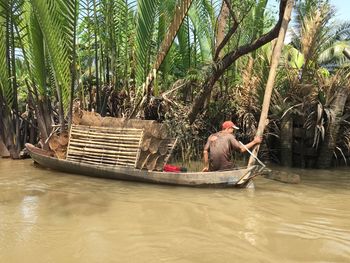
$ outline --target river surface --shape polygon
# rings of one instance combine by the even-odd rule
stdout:
[[[319,170],[292,170],[301,175],[302,183],[295,185],[259,178],[255,180],[256,190],[218,189],[203,189],[146,184],[99,179],[61,173],[34,166],[31,160],[14,161],[0,158],[0,262],[182,262],[350,262],[350,168],[329,171]]]

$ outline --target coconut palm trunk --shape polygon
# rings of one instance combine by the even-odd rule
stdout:
[[[96,111],[99,112],[100,112],[100,89],[99,80],[100,82],[99,73],[99,63],[98,50],[99,48],[98,43],[98,39],[97,41],[99,31],[98,28],[97,9],[97,7],[96,0],[93,0],[93,4],[94,20],[94,42],[95,62],[95,68],[96,88]]]
[[[326,132],[324,141],[321,146],[320,151],[317,162],[317,168],[325,169],[331,167],[333,154],[336,147],[337,140],[340,127],[341,123],[341,118],[344,112],[346,102],[349,95],[349,89],[344,87],[345,88],[340,88],[337,92],[336,96],[331,106],[331,118],[329,118],[328,131]]]
[[[10,32],[11,38],[11,71],[12,81],[11,81],[13,93],[13,110],[14,114],[13,115],[15,136],[13,137],[15,138],[14,142],[14,146],[17,152],[19,153],[21,149],[20,136],[20,132],[19,115],[18,117],[19,112],[18,101],[17,82],[16,69],[15,48],[15,33],[13,19],[11,14],[11,21],[12,19],[11,28],[11,34]]]
[[[281,158],[280,156],[281,164],[284,166],[291,167],[293,163],[292,159],[293,155],[292,151],[293,133],[293,120],[290,115],[291,114],[288,114],[282,118],[280,132],[281,152]]]

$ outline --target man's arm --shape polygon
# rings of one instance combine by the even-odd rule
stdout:
[[[256,136],[252,141],[245,145],[245,147],[244,147],[240,144],[238,142],[239,146],[240,152],[243,153],[247,151],[247,149],[249,149],[256,145],[261,143],[262,141],[262,136]]]

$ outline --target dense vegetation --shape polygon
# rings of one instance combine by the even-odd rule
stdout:
[[[182,0],[0,0],[0,129],[1,137],[13,158],[18,158],[25,142],[37,143],[40,138],[42,147],[52,132],[61,132],[69,127],[73,105],[108,116],[154,119],[168,123],[174,135],[180,138],[179,154],[186,160],[199,158],[203,144],[208,134],[217,130],[224,119],[232,119],[242,128],[238,136],[242,141],[251,139],[255,134],[270,66],[271,55],[280,26],[287,0],[282,0],[274,6],[268,7],[268,0]],[[349,94],[350,30],[349,23],[334,23],[335,12],[327,1],[304,0],[296,1],[288,39],[290,43],[285,45],[279,67],[270,109],[269,120],[261,153],[263,158],[289,166],[314,167],[324,168],[350,161],[350,103]]]

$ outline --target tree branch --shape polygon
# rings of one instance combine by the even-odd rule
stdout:
[[[238,27],[243,20],[244,20],[245,16],[239,21],[237,19],[234,13],[231,5],[229,1],[230,0],[224,0],[225,3],[234,22],[232,26],[229,30],[227,34],[225,36],[223,40],[218,46],[215,52],[214,59],[215,62],[218,58],[221,51],[230,39],[233,34],[237,31]],[[253,5],[251,5],[248,10],[247,13],[248,14]]]
[[[235,50],[228,53],[221,59],[214,63],[211,74],[209,74],[202,86],[202,90],[197,94],[187,118],[190,124],[192,124],[200,110],[203,108],[205,100],[210,94],[212,90],[215,83],[229,66],[240,57],[259,48],[277,37],[282,24],[284,12],[287,4],[287,0],[281,0],[280,5],[279,17],[278,21],[274,27],[267,33],[261,36],[249,44],[244,45],[239,47]]]
[[[222,59],[217,62],[219,70],[219,71],[223,71],[229,67],[232,63],[240,57],[259,48],[277,37],[283,20],[283,17],[284,11],[286,7],[287,0],[281,0],[280,5],[279,19],[275,26],[267,33],[261,36],[260,37],[249,44],[244,45],[240,47],[235,50],[230,52],[223,57]]]

